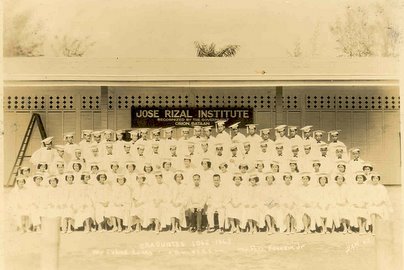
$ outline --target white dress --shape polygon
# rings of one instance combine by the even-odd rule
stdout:
[[[270,185],[265,182],[260,187],[259,209],[259,213],[260,223],[263,227],[265,224],[265,217],[268,215],[272,217],[277,225],[281,222],[283,217],[282,212],[280,206],[280,198],[281,194],[279,186],[274,184],[274,183]]]
[[[183,227],[185,227],[185,213],[187,201],[186,195],[187,187],[183,184],[178,184],[176,183],[170,187],[169,201],[167,206],[167,210],[168,218],[174,218],[172,217],[179,219],[179,224]]]
[[[301,182],[296,188],[296,207],[297,211],[296,218],[296,226],[298,231],[304,229],[303,216],[306,215],[310,217],[310,229],[315,230],[316,219],[315,221],[317,211],[316,210],[316,188],[311,184],[304,186]]]
[[[26,216],[30,217],[31,213],[30,212],[30,208],[31,204],[30,201],[29,190],[28,188],[24,186],[20,189],[18,186],[14,187],[10,193],[10,198],[9,202],[10,208],[12,214],[15,219],[16,224],[20,224],[22,216]]]
[[[369,185],[368,185],[364,183],[362,184],[355,184],[350,186],[348,194],[348,199],[350,206],[349,211],[350,209],[350,216],[352,217],[351,224],[352,225],[358,227],[357,218],[360,217],[365,219],[370,222],[370,216],[368,207]]]
[[[259,210],[258,205],[259,207],[260,191],[258,187],[259,186],[255,186],[247,185],[243,188],[245,188],[244,202],[243,204],[244,208],[243,213],[244,218],[244,222],[246,222],[250,219],[259,222]]]
[[[226,214],[227,218],[232,218],[237,219],[241,221],[243,218],[243,213],[244,197],[245,189],[241,184],[238,186],[234,185],[228,189],[229,191],[229,201],[226,206]]]
[[[159,184],[155,183],[157,184],[150,186],[148,193],[146,197],[146,201],[144,207],[144,222],[146,226],[150,223],[151,219],[157,219],[160,221],[162,228],[169,224],[167,216],[167,207],[169,200],[169,190],[167,185],[163,183]]]
[[[130,214],[131,216],[135,217],[135,216],[142,220],[144,220],[145,210],[144,212],[145,206],[145,202],[146,204],[148,194],[149,194],[148,190],[150,187],[144,184],[141,185],[137,183],[133,187],[132,196],[132,200]]]
[[[78,185],[77,186],[75,190],[77,193],[76,198],[77,198],[75,218],[75,223],[76,227],[78,227],[82,225],[84,221],[88,218],[94,219],[95,217],[95,212],[93,198],[94,200],[94,186],[88,184],[84,184],[82,183]]]
[[[314,187],[314,194],[316,201],[316,206],[314,207],[314,211],[313,215],[317,225],[320,226],[322,223],[321,219],[326,217],[326,227],[331,228],[333,222],[336,218],[336,212],[335,203],[336,199],[334,198],[335,194],[332,191],[328,185],[322,186],[318,185],[320,186]]]
[[[94,199],[95,217],[97,222],[99,223],[103,221],[104,217],[108,218],[114,215],[112,211],[110,206],[111,202],[111,196],[112,190],[111,186],[106,183],[104,184],[100,184],[100,183],[94,186]]]
[[[123,220],[123,225],[127,225],[130,214],[131,204],[131,197],[132,199],[131,191],[129,186],[125,184],[121,185],[117,184],[113,186],[112,185],[111,204],[111,208],[112,216],[116,217]]]
[[[42,185],[38,186],[36,184],[28,188],[28,193],[29,199],[28,199],[31,204],[30,207],[31,219],[34,226],[40,225],[40,217],[44,216],[46,204],[46,192],[49,187],[47,186]]]
[[[379,183],[375,185],[371,184],[369,186],[369,195],[371,196],[368,196],[369,200],[369,214],[376,214],[382,218],[382,219],[389,220],[392,212],[392,207],[388,194],[387,190],[384,185]]]

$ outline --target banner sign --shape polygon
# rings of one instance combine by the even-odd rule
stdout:
[[[253,108],[247,108],[227,107],[219,108],[160,108],[156,107],[142,108],[136,108],[132,105],[131,110],[131,128],[162,127],[168,127],[173,126],[179,127],[206,126],[214,126],[217,120],[227,120],[225,125],[228,126],[239,121],[242,128],[244,125],[253,123]]]

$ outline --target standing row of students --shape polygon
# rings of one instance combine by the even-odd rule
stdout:
[[[387,218],[391,208],[386,191],[372,165],[360,159],[359,148],[351,149],[349,160],[346,145],[338,140],[339,131],[329,132],[329,144],[322,141],[323,131],[312,131],[310,126],[302,128],[302,138],[297,133],[297,127],[277,126],[275,142],[269,138],[270,129],[261,129],[259,136],[254,125],[249,125],[247,137],[239,132],[237,123],[230,126],[230,135],[225,130],[225,121],[217,121],[217,136],[212,136],[210,127],[195,127],[192,138],[187,128],[182,130],[183,136],[177,140],[174,138],[175,128],[153,130],[151,139],[147,129],[129,132],[131,141],[123,141],[124,131],[118,131],[114,137],[112,132],[83,131],[83,140],[75,145],[73,134],[65,134],[66,144],[53,147],[51,137],[42,141],[43,147],[33,154],[31,160],[36,169],[32,174],[29,167],[21,168],[13,194],[13,211],[19,222],[22,231],[40,229],[40,218],[46,216],[61,216],[63,220],[62,227],[63,232],[71,232],[73,228],[84,227],[85,231],[98,230],[127,231],[154,228],[156,232],[168,226],[173,233],[182,228],[200,232],[206,226],[208,231],[214,231],[216,227],[223,233],[226,228],[231,232],[247,231],[251,233],[264,229],[271,233],[276,231],[290,233],[298,231],[307,233],[317,230],[323,233],[339,230],[350,232],[352,227],[358,228],[361,233],[375,225],[374,217]]]

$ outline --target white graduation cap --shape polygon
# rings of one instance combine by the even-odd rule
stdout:
[[[132,130],[130,131],[129,132],[130,136],[133,137],[137,136],[139,133],[137,130]]]
[[[172,133],[174,131],[174,127],[169,127],[162,129],[164,130],[163,137],[166,138],[166,134]]]
[[[188,127],[182,127],[181,130],[182,133],[188,132],[189,134],[190,128]]]
[[[262,134],[270,134],[270,132],[271,128],[263,128],[265,129],[261,129],[260,132],[260,136],[262,136]]]
[[[223,148],[223,143],[219,142],[220,143],[215,143],[215,147],[216,149],[219,148]]]
[[[202,127],[198,125],[194,126],[193,125],[193,129],[194,131],[198,131],[202,130]]]
[[[297,164],[298,162],[298,160],[296,159],[290,159],[289,162],[289,164]]]
[[[100,137],[103,133],[103,131],[93,131],[92,134],[94,137]]]
[[[340,134],[338,133],[342,131],[340,130],[332,130],[328,132],[328,141],[330,141],[330,137],[333,136],[337,136]]]
[[[44,145],[50,144],[53,140],[54,137],[48,137],[46,138],[42,140],[41,139],[41,143],[46,144]]]
[[[64,139],[66,139],[70,137],[74,137],[74,132],[68,132],[64,134]]]
[[[288,126],[288,136],[290,136],[290,131],[293,130],[297,131],[298,127],[299,126]]]
[[[237,122],[233,124],[228,127],[232,129],[237,129],[240,123],[241,122]]]
[[[247,123],[246,128],[247,133],[249,133],[249,129],[254,128],[252,129],[256,129],[256,128],[258,124],[248,124]]]
[[[313,132],[313,137],[318,134],[322,136],[324,132],[325,134],[325,131],[321,130],[316,130],[314,131]]]
[[[279,132],[284,131],[287,127],[287,125],[278,125],[278,126],[274,128],[277,132]]]
[[[218,127],[221,126],[225,126],[226,121],[227,123],[227,118],[226,120],[222,119],[223,120],[217,120],[215,123],[216,132],[218,132]]]
[[[307,126],[305,126],[300,129],[302,132],[302,137],[303,135],[303,134],[311,131],[313,126],[309,125]]]
[[[202,128],[204,129],[202,130],[207,131],[211,131],[212,127],[213,126],[206,126]]]
[[[157,129],[153,129],[152,132],[153,135],[159,135],[160,134],[160,130],[158,127]]]
[[[232,143],[230,146],[230,150],[238,149],[238,145],[236,143]]]
[[[91,130],[82,130],[81,133],[81,138],[85,137],[83,136],[86,135],[90,135],[94,132]]]
[[[145,149],[145,145],[143,144],[138,144],[137,147],[137,149]]]
[[[186,160],[191,160],[191,156],[189,155],[184,155],[183,159]]]
[[[311,173],[309,172],[301,172],[300,174],[301,178],[304,177],[309,177],[309,181],[311,177]]]
[[[321,143],[319,146],[320,151],[322,149],[328,149],[328,144],[326,143]]]
[[[294,150],[298,150],[299,149],[299,145],[297,145],[295,144],[291,146],[291,150],[293,151]]]
[[[64,151],[64,145],[55,145],[54,148],[59,151]]]
[[[276,142],[275,145],[276,150],[277,148],[281,148],[282,147],[283,149],[284,146],[282,142]]]

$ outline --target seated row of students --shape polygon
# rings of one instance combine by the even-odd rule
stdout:
[[[367,175],[362,171],[350,175],[306,172],[298,173],[285,172],[277,173],[269,172],[246,174],[239,172],[230,174],[230,178],[215,173],[209,177],[197,172],[187,176],[182,170],[175,172],[169,177],[161,171],[154,171],[148,176],[144,173],[137,173],[134,178],[121,174],[113,175],[103,171],[98,171],[96,177],[97,184],[90,185],[91,175],[88,171],[80,174],[66,173],[63,177],[52,175],[44,179],[43,175],[37,174],[32,177],[33,186],[26,187],[27,178],[22,174],[17,179],[17,186],[12,192],[10,205],[22,232],[30,230],[32,223],[34,230],[40,230],[40,221],[42,217],[61,217],[63,221],[61,230],[66,233],[83,226],[86,232],[107,230],[131,232],[134,228],[138,231],[154,226],[156,234],[168,226],[173,233],[184,228],[200,232],[203,228],[203,217],[207,217],[208,232],[213,232],[217,226],[222,234],[226,228],[231,232],[237,233],[241,230],[253,233],[263,228],[270,234],[276,232],[292,233],[297,232],[309,233],[318,230],[323,233],[339,230],[350,233],[352,228],[358,228],[362,235],[371,225],[374,229],[376,218],[388,219],[391,208],[386,189],[380,182],[380,175],[374,172]],[[346,183],[350,177],[356,184],[349,186]],[[214,223],[217,215],[218,224]]]

